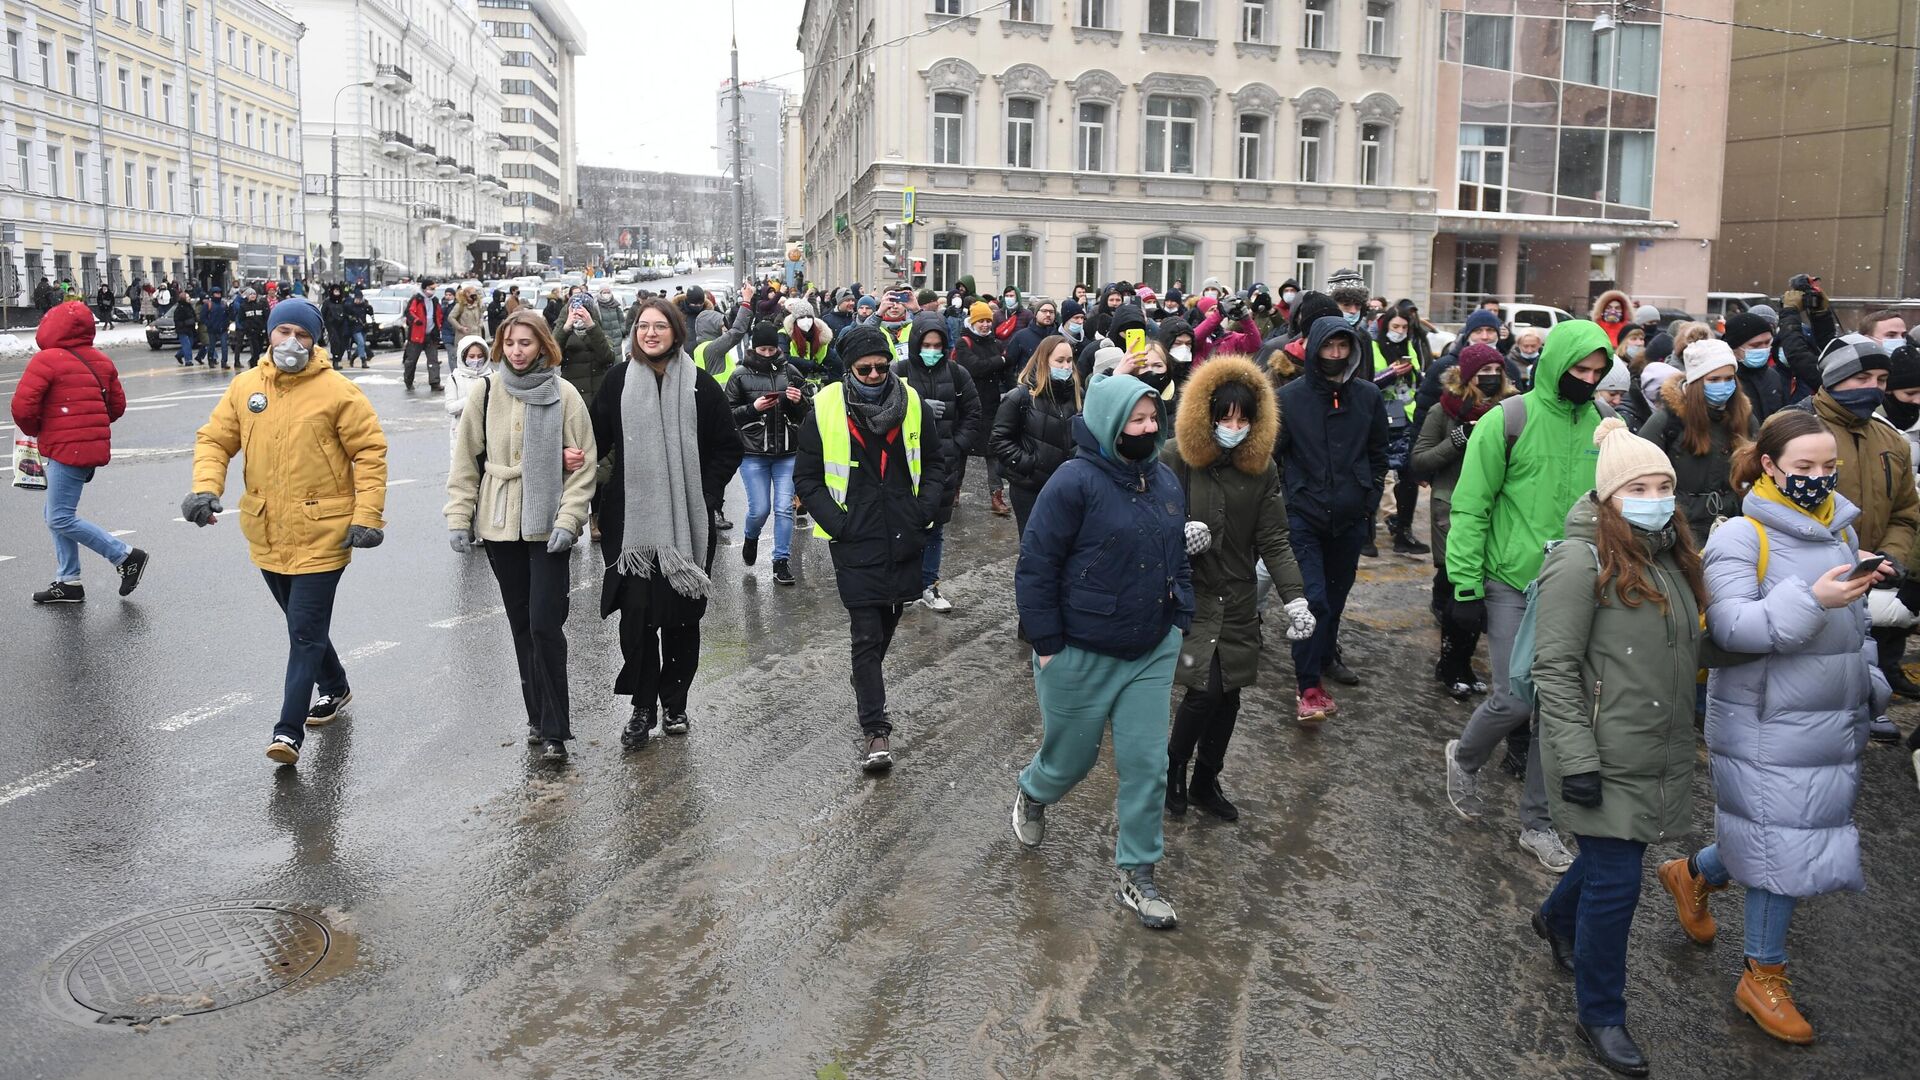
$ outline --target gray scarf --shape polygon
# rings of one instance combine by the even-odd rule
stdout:
[[[889,371],[882,396],[876,401],[869,403],[859,393],[857,376],[850,373],[844,376],[845,385],[843,393],[848,410],[863,427],[877,434],[884,435],[900,425],[904,419],[908,400],[903,381]]]
[[[525,407],[522,451],[520,461],[522,488],[521,537],[547,536],[554,529],[564,484],[563,465],[563,408],[559,407],[561,392],[555,369],[542,366],[523,374],[503,363],[501,374],[502,388]]]
[[[706,597],[710,581],[704,568],[709,539],[710,520],[703,493],[695,398],[696,370],[690,357],[676,349],[660,379],[637,353],[630,361],[621,397],[624,528],[622,548],[614,568],[623,575],[649,577],[658,570],[677,594],[694,600]]]

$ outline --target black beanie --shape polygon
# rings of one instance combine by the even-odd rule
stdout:
[[[1889,351],[1888,375],[1887,391],[1920,388],[1920,349],[1911,344],[1903,344]]]
[[[1721,340],[1736,350],[1750,340],[1763,334],[1772,335],[1773,329],[1763,317],[1749,312],[1743,312],[1727,318]]]
[[[884,332],[872,326],[858,325],[849,328],[837,338],[840,359],[849,369],[862,358],[879,355],[891,360],[894,356],[893,343]]]
[[[1301,296],[1291,312],[1290,321],[1291,328],[1296,336],[1305,337],[1307,330],[1316,319],[1329,316],[1340,318],[1343,314],[1338,305],[1328,295],[1315,291],[1310,291]]]
[[[779,345],[779,328],[771,322],[762,321],[756,323],[752,329],[751,346],[755,348]]]
[[[1644,356],[1646,362],[1651,363],[1656,361],[1669,362],[1673,352],[1674,342],[1671,336],[1665,332],[1654,334],[1652,339],[1646,345]]]

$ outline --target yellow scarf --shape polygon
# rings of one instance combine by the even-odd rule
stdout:
[[[1763,473],[1752,486],[1751,494],[1790,508],[1797,512],[1807,515],[1830,529],[1832,524],[1835,510],[1835,500],[1830,493],[1817,510],[1808,511],[1786,495],[1769,476]]]

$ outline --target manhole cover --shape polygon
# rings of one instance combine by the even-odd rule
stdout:
[[[154,913],[108,927],[68,950],[53,966],[47,997],[56,1004],[76,1004],[91,1014],[85,1018],[99,1023],[143,1023],[164,1016],[197,1014],[227,1008],[282,990],[312,971],[326,953],[330,942],[328,928],[315,917],[262,901],[238,900],[176,908]]]

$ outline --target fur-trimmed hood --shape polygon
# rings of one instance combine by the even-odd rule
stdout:
[[[1659,389],[1660,402],[1676,420],[1683,416],[1682,408],[1686,383],[1685,373],[1678,372],[1667,377],[1662,383]]]
[[[1623,291],[1615,289],[1603,292],[1595,299],[1590,312],[1590,320],[1600,324],[1602,314],[1610,302],[1618,301],[1622,308],[1622,323],[1632,324],[1634,308],[1633,300]]]
[[[1260,475],[1270,466],[1279,428],[1279,412],[1271,383],[1250,358],[1239,355],[1218,355],[1197,369],[1180,391],[1185,403],[1176,416],[1176,438],[1180,455],[1189,467],[1201,470],[1215,465],[1222,453],[1231,453],[1234,467],[1249,475]],[[1214,393],[1230,380],[1242,383],[1256,398],[1256,416],[1246,440],[1231,451],[1224,451],[1215,439],[1211,405]]]
[[[811,306],[800,303],[806,310],[804,314],[790,313],[782,321],[782,329],[790,339],[809,341],[815,351],[825,348],[834,338],[833,330],[823,318],[813,315]],[[813,326],[811,335],[800,332],[796,326],[798,318],[809,318]]]

